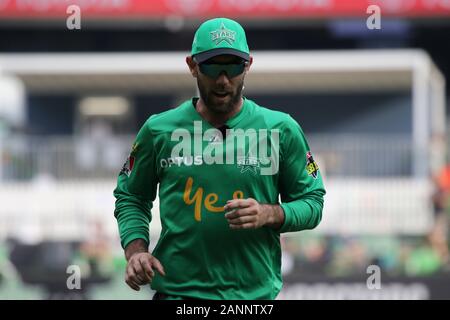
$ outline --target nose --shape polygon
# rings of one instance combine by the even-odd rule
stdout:
[[[226,85],[230,82],[226,72],[224,71],[222,71],[219,75],[216,80],[216,84],[221,85]]]

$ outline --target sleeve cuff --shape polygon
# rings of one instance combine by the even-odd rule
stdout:
[[[149,235],[144,233],[145,232],[134,232],[122,237],[121,242],[122,248],[125,249],[129,243],[137,239],[142,239],[146,241],[148,245],[150,244],[149,241]]]
[[[278,231],[281,233],[287,232],[291,232],[300,231],[305,229],[304,220],[304,215],[312,210],[308,203],[302,202],[297,202],[295,203],[283,203],[280,205],[284,212],[284,222]]]

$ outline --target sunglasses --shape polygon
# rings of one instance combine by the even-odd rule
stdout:
[[[224,64],[204,63],[200,63],[199,68],[201,72],[211,78],[215,79],[220,76],[221,72],[225,72],[229,78],[235,77],[243,73],[248,62],[247,61],[243,61],[239,63]]]

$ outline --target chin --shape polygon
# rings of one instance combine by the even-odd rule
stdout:
[[[233,106],[232,105],[231,101],[218,102],[214,101],[209,101],[208,105],[206,106],[212,111],[218,113],[227,113],[231,111]]]

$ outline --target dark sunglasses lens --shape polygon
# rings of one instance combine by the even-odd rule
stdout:
[[[229,65],[229,67],[227,71],[226,71],[229,77],[233,78],[234,77],[241,74],[244,71],[245,65],[244,63],[240,64],[235,64]]]
[[[222,71],[222,66],[218,65],[208,64],[200,64],[200,71],[204,74],[212,78],[217,78],[220,74]]]
[[[212,78],[217,78],[222,72],[226,73],[228,77],[232,78],[240,74],[244,71],[245,67],[245,66],[244,62],[240,64],[228,64],[224,65],[216,64],[200,64],[200,71],[204,74]]]

